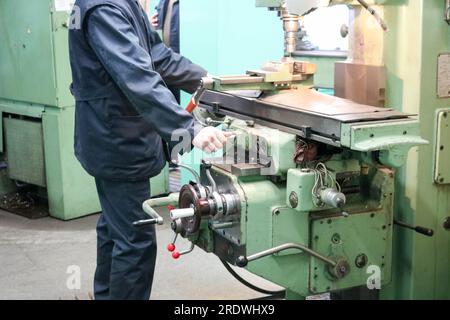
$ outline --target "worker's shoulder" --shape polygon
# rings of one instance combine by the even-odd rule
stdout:
[[[81,9],[81,11],[86,13],[91,11],[104,10],[120,11],[123,13],[128,13],[131,9],[132,1],[114,0],[76,0],[74,5]]]
[[[90,23],[95,20],[99,23],[115,24],[125,22],[130,22],[134,20],[136,10],[132,6],[132,1],[114,0],[77,0],[74,5],[78,6],[81,17],[81,21],[83,25]]]

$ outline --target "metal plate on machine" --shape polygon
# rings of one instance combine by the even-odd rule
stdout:
[[[262,101],[282,106],[296,109],[300,111],[314,112],[325,117],[332,117],[343,122],[351,120],[364,120],[382,117],[383,119],[396,117],[405,117],[405,113],[395,112],[395,116],[391,113],[394,109],[375,107],[356,103],[349,100],[323,94],[311,89],[299,89],[295,90],[287,90],[281,91],[274,95],[267,95],[261,99]]]
[[[450,109],[444,109],[437,112],[437,127],[435,165],[435,182],[438,184],[450,184],[450,140],[449,141],[450,133]]]
[[[359,286],[365,286],[371,273],[371,268],[376,268],[380,271],[381,283],[385,284],[389,282],[391,277],[390,272],[392,226],[389,221],[389,217],[385,213],[375,211],[357,214],[353,214],[346,218],[340,217],[335,217],[319,219],[312,222],[311,246],[313,250],[336,259],[345,258],[349,263],[350,273],[342,279],[331,278],[327,272],[327,267],[323,262],[316,259],[311,259],[310,272],[310,289],[313,294],[344,289]]]
[[[202,106],[212,109],[212,111],[236,117],[246,117],[255,121],[260,124],[282,130],[286,129],[303,130],[307,127],[311,129],[311,133],[332,139],[334,143],[341,139],[341,123],[348,123],[407,118],[411,115],[386,108],[379,108],[359,104],[340,98],[328,96],[309,89],[284,90],[275,94],[267,94],[258,99],[254,99],[213,91],[206,91],[200,101]]]
[[[450,53],[445,53],[447,54],[440,54],[438,58],[437,85],[437,93],[439,98],[450,98]]]
[[[23,182],[44,187],[46,186],[45,164],[43,138],[42,123],[37,121],[24,120],[12,118],[4,118],[6,142],[6,150],[8,162],[8,166],[9,178]]]

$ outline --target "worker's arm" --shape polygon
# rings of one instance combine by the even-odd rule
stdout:
[[[201,78],[207,76],[207,71],[201,67],[193,63],[188,59],[176,53],[171,49],[165,46],[156,32],[151,32],[150,37],[153,44],[151,49],[156,70],[162,77],[168,86],[186,91],[186,92],[193,93],[199,86]]]
[[[108,73],[130,102],[144,118],[159,134],[167,143],[172,144],[172,134],[181,128],[187,130],[194,141],[194,145],[207,151],[214,150],[222,146],[225,136],[216,130],[203,129],[195,140],[194,118],[180,107],[170,90],[166,87],[162,78],[151,66],[155,62],[145,49],[140,45],[139,40],[131,23],[120,10],[112,6],[105,5],[95,8],[91,13],[87,22],[87,28],[86,35],[91,46]],[[189,67],[186,59],[176,59],[180,67]],[[175,63],[171,62],[172,71],[176,73]],[[196,72],[190,73],[184,70],[181,74],[187,76]],[[151,55],[156,58],[157,51]]]

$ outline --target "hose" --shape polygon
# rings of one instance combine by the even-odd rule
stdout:
[[[274,296],[284,296],[286,292],[285,290],[276,291],[272,291],[260,288],[254,285],[247,281],[237,274],[225,260],[220,259],[222,263],[229,273],[237,280],[244,285],[251,289],[260,293],[269,295]]]
[[[389,30],[387,25],[383,19],[378,13],[377,11],[370,6],[369,5],[365,0],[357,0],[357,2],[361,4],[377,21],[381,27],[384,31],[388,31]]]

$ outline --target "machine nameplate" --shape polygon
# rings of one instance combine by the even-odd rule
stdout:
[[[437,86],[437,93],[439,98],[450,98],[450,53],[445,53],[447,54],[443,54],[439,55],[438,59]]]
[[[450,109],[443,110],[439,110],[437,114],[437,127],[435,165],[435,182],[438,184],[450,184],[450,166],[447,165],[450,161],[450,144],[448,138],[450,134]]]

